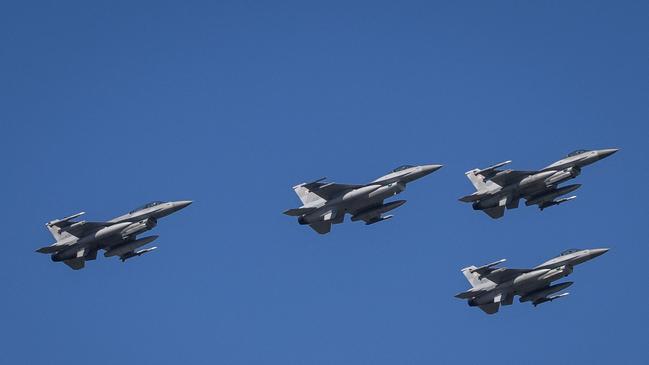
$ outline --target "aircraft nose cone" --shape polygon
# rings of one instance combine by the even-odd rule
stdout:
[[[613,148],[611,149],[606,149],[598,150],[597,153],[600,158],[604,158],[609,156],[617,152],[620,149]]]
[[[591,257],[594,258],[604,254],[605,253],[609,251],[609,249],[607,248],[596,248],[598,249],[593,249],[589,250],[590,252]]]
[[[188,200],[184,200],[186,201],[178,201],[174,202],[174,206],[179,210],[184,208],[192,204],[192,201]]]
[[[428,164],[430,165],[425,165],[421,166],[421,169],[423,173],[427,174],[436,171],[442,167],[443,167],[443,165],[435,164]]]

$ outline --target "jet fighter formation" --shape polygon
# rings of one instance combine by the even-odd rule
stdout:
[[[521,303],[531,301],[534,306],[567,296],[570,293],[555,294],[570,286],[574,282],[564,282],[559,284],[551,285],[553,281],[559,280],[571,274],[574,266],[586,262],[607,252],[608,248],[598,248],[596,249],[572,249],[564,251],[561,255],[530,269],[520,269],[498,268],[494,267],[507,260],[503,259],[480,267],[470,266],[461,270],[464,275],[471,285],[472,289],[455,295],[460,299],[467,299],[469,306],[477,306],[487,314],[493,314],[498,312],[500,305],[507,306],[513,303],[514,296],[519,295]]]
[[[404,204],[406,200],[400,200],[384,203],[384,200],[404,191],[407,183],[414,181],[440,169],[442,165],[431,164],[418,166],[406,165],[400,166],[389,173],[367,184],[355,185],[322,182],[325,178],[320,179],[310,183],[304,183],[294,186],[293,189],[303,203],[302,207],[286,210],[284,214],[298,217],[298,223],[302,225],[307,224],[318,233],[325,234],[330,232],[332,224],[339,224],[344,222],[345,213],[352,214],[351,221],[357,221],[362,220],[368,225],[389,219],[394,216],[383,214]]]
[[[561,204],[576,198],[576,196],[556,199],[577,189],[582,185],[576,184],[559,187],[558,185],[579,175],[582,168],[609,156],[618,151],[617,149],[604,149],[600,150],[576,150],[564,158],[538,171],[499,170],[498,168],[512,162],[506,161],[484,169],[474,169],[465,173],[477,191],[473,194],[462,197],[459,201],[473,203],[473,210],[482,210],[492,218],[496,219],[504,216],[505,208],[514,209],[518,207],[521,197],[526,200],[526,206],[537,205],[542,210],[548,207]]]
[[[126,214],[104,222],[73,221],[86,212],[78,213],[64,218],[47,222],[46,226],[56,241],[54,244],[40,248],[36,252],[47,254],[51,254],[52,261],[57,262],[62,261],[74,270],[84,269],[85,261],[95,260],[99,249],[103,249],[105,257],[117,256],[123,261],[153,251],[156,247],[139,250],[137,249],[154,241],[159,237],[155,235],[137,239],[137,235],[152,229],[157,225],[157,220],[184,208],[191,204],[191,201],[181,201],[165,202],[155,201],[138,208]]]
[[[333,224],[343,223],[346,214],[351,214],[351,221],[364,221],[367,226],[393,218],[386,213],[404,204],[405,200],[384,201],[405,190],[407,184],[439,170],[443,165],[430,164],[421,166],[404,165],[366,184],[344,184],[325,182],[325,178],[292,187],[302,203],[300,207],[286,210],[284,214],[295,217],[300,225],[308,225],[320,235],[329,233]],[[187,207],[192,201],[179,201],[163,202],[157,201],[145,205],[119,217],[103,222],[74,221],[85,212],[48,222],[46,226],[55,239],[56,243],[37,249],[38,253],[51,254],[52,261],[62,261],[74,270],[83,269],[86,261],[95,260],[99,250],[104,250],[104,257],[118,256],[122,261],[153,251],[156,247],[140,249],[158,238],[154,235],[137,239],[137,235],[153,229],[159,219]],[[517,208],[522,198],[527,206],[536,205],[542,210],[572,200],[575,196],[559,198],[579,188],[580,184],[558,186],[562,183],[578,176],[582,168],[616,153],[617,149],[579,150],[540,170],[530,171],[503,170],[498,169],[512,161],[506,161],[487,168],[470,170],[465,174],[478,191],[459,199],[473,205],[473,210],[481,210],[494,219],[503,217],[505,210]],[[564,297],[569,293],[556,294],[570,286],[573,282],[551,283],[572,273],[574,266],[604,254],[609,249],[567,250],[559,256],[531,269],[512,269],[497,267],[505,259],[480,267],[470,266],[461,270],[473,288],[455,296],[467,300],[470,306],[476,306],[489,314],[497,313],[501,305],[511,305],[515,296],[520,296],[520,302],[531,302],[535,306]]]

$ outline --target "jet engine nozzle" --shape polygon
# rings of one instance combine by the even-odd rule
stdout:
[[[61,251],[56,253],[51,256],[51,260],[54,262],[58,262],[76,258],[78,257],[79,248],[69,248],[69,249]]]

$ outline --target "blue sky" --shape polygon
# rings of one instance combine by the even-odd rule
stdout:
[[[647,124],[649,5],[642,2],[413,2],[112,2],[108,3],[36,1],[6,4],[0,14],[0,113],[3,166],[3,289],[0,363],[141,364],[414,364],[474,362],[484,356],[502,363],[639,363],[645,361],[647,341],[646,241]],[[84,210],[90,220],[109,219],[149,200],[194,199],[194,205],[159,222],[157,252],[125,262],[100,258],[78,273],[33,251],[52,240],[43,222]],[[616,155],[586,169],[576,182],[583,183],[575,201],[541,212],[534,208],[518,208],[496,222],[456,199],[473,191],[463,172],[512,158],[514,169],[540,168],[577,148],[622,148]],[[403,163],[443,163],[445,168],[411,185],[400,197],[408,200],[391,221],[367,227],[356,223],[335,226],[331,234],[321,237],[280,212],[300,204],[290,186],[325,175],[336,182],[363,183]],[[490,317],[452,296],[469,286],[458,269],[507,257],[510,267],[532,266],[570,247],[611,247],[610,253],[575,269],[568,299],[537,307],[517,303]]]

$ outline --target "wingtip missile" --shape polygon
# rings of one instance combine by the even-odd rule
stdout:
[[[86,213],[82,211],[82,212],[77,213],[66,217],[65,218],[57,219],[50,221],[46,223],[47,226],[51,226],[60,223],[65,222],[83,215]]]
[[[465,268],[461,270],[463,271],[468,269],[472,272],[478,272],[483,270],[488,269],[492,267],[500,264],[506,262],[506,259],[502,259],[497,261],[475,268]]]
[[[327,177],[323,177],[316,180],[310,182],[306,182],[298,184],[294,186],[293,185],[293,189],[295,189],[299,187],[307,186],[321,182],[327,179],[325,178]]]
[[[494,170],[498,168],[506,165],[511,163],[512,161],[513,160],[508,160],[491,166],[486,168],[468,171],[467,174],[472,173],[476,175],[483,174]]]

